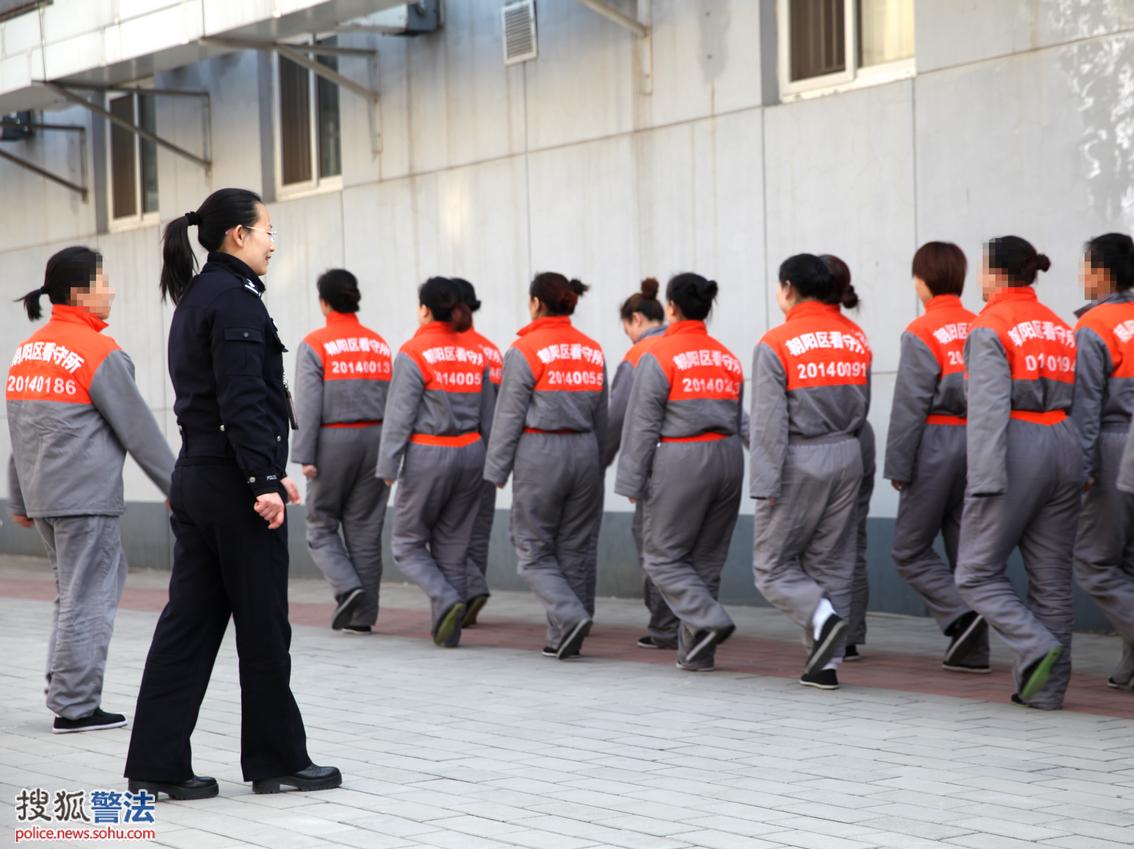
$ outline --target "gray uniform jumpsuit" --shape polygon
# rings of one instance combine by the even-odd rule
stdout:
[[[391,352],[383,337],[361,325],[355,314],[330,312],[325,327],[310,333],[298,347],[296,373],[296,410],[298,426],[291,445],[291,462],[317,466],[317,476],[307,483],[306,541],[312,557],[338,598],[359,587],[364,590],[364,600],[346,624],[350,626],[373,626],[377,619],[382,568],[382,533],[388,498],[386,482],[374,475],[392,369]]]
[[[876,443],[874,431],[869,421],[865,421],[863,427],[858,436],[862,455],[863,475],[856,506],[857,525],[856,530],[856,557],[852,588],[852,597],[846,637],[847,644],[861,645],[866,642],[867,630],[866,615],[869,602],[868,537],[869,509],[874,489],[876,470]]]
[[[495,512],[496,486],[488,481],[481,481],[481,496],[470,542],[468,556],[470,560],[468,598],[490,595],[486,577],[491,534]],[[489,371],[489,380],[487,388],[491,395],[491,402],[488,409],[490,418],[494,410],[496,393],[502,378],[503,361],[501,352],[492,342],[473,328],[462,334],[462,338],[478,346],[485,356]]]
[[[1083,315],[1076,328],[1077,357],[1076,378],[1072,416],[1082,440],[1085,479],[1095,482],[1083,498],[1074,557],[1074,575],[1084,591],[1091,595],[1123,642],[1122,658],[1110,679],[1119,686],[1134,685],[1134,496],[1118,490],[1117,481],[1134,408],[1134,291],[1127,290],[1108,296]]]
[[[622,431],[636,368],[642,357],[649,349],[667,330],[663,325],[645,331],[627,353],[617,368],[611,382],[609,411],[608,430],[603,467],[608,468],[614,460],[621,446]],[[649,576],[645,575],[643,581],[643,601],[649,613],[647,632],[656,643],[665,646],[676,645],[679,620],[669,607]],[[643,543],[642,536],[644,501],[640,499],[636,501],[631,529],[639,564],[643,569]]]
[[[943,633],[971,610],[961,597],[954,580],[966,475],[966,407],[964,377],[964,344],[976,315],[964,308],[958,295],[941,295],[928,301],[925,314],[911,322],[904,332],[890,420],[884,472],[884,478],[907,484],[900,494],[892,554],[897,572],[920,597]],[[974,666],[986,666],[989,659],[987,631],[983,639],[963,661]],[[947,559],[943,560],[932,545],[940,532]]]
[[[452,330],[449,324],[435,321],[421,327],[400,349],[395,361],[379,451],[377,476],[387,481],[397,478],[391,548],[396,565],[408,579],[419,585],[430,599],[434,635],[445,614],[456,604],[468,601],[469,571],[468,549],[480,501],[484,446],[490,424],[488,409],[491,399],[484,353]],[[447,644],[456,646],[460,638],[459,622]]]
[[[134,382],[134,365],[113,339],[100,333],[108,325],[81,308],[55,305],[50,320],[17,348],[8,373],[7,408],[14,472],[10,477],[10,510],[34,520],[53,568],[57,589],[47,660],[47,707],[65,720],[84,718],[100,707],[104,672],[114,619],[128,573],[118,524],[125,509],[122,469],[127,451],[167,498],[175,458]]]
[[[1079,510],[1083,470],[1082,447],[1076,428],[1066,413],[1072,403],[1076,355],[1073,332],[1055,313],[1039,303],[1031,286],[998,289],[974,322],[964,349],[967,372],[967,484],[955,581],[965,602],[987,620],[1014,652],[1016,686],[1022,687],[1027,669],[1061,644],[1064,650],[1043,687],[1029,701],[1030,706],[1059,710],[1070,676],[1072,553]],[[1018,546],[1029,578],[1026,602],[1020,599],[1006,576],[1006,560]]]
[[[848,618],[851,610],[859,517],[858,497],[864,475],[862,450],[858,437],[869,409],[871,352],[863,332],[835,306],[808,300],[793,307],[783,324],[767,332],[754,351],[751,433],[750,495],[756,500],[753,558],[755,583],[762,595],[801,626],[805,647],[813,644],[812,620],[824,596],[841,618]],[[845,637],[835,647],[834,657],[843,657]]]
[[[516,551],[518,571],[548,611],[547,645],[558,647],[577,625],[593,618],[595,586],[593,538],[601,518],[601,452],[607,429],[607,385],[604,358],[600,345],[576,329],[566,315],[540,318],[519,331],[519,337],[506,354],[484,474],[485,479],[500,487],[513,475],[511,538]]]
[[[644,568],[670,608],[679,616],[677,660],[682,666],[698,632],[731,628],[734,623],[717,600],[721,575],[738,515],[743,475],[743,451],[741,443],[743,371],[738,359],[707,332],[704,321],[677,321],[642,356],[636,369],[622,433],[622,450],[617,469],[615,491],[644,505],[643,540]],[[688,668],[710,668],[715,664],[712,650],[702,655]]]

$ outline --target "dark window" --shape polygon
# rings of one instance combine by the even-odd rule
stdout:
[[[284,185],[309,182],[312,178],[310,83],[308,70],[281,56],[279,62],[281,158],[282,162],[282,181]]]
[[[116,124],[112,124],[110,132],[110,152],[113,219],[135,216],[138,212],[136,136],[130,131]],[[135,123],[135,95],[127,95],[111,99],[110,104],[110,112],[115,116],[131,123]]]
[[[790,74],[792,82],[846,71],[845,5],[844,0],[789,0],[790,51]]]
[[[319,167],[319,178],[341,175],[341,155],[339,93],[338,85],[318,76],[316,80],[316,97]],[[321,56],[317,61],[333,70],[338,70],[338,59],[333,56]],[[334,45],[335,39],[329,39],[319,43]]]
[[[143,213],[158,212],[157,145],[152,141],[138,137],[140,169],[141,203]],[[137,96],[138,122],[142,128],[152,133],[156,133],[155,104],[153,97]]]

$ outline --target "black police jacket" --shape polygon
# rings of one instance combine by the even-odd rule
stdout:
[[[281,491],[288,453],[288,428],[291,415],[282,356],[286,349],[262,300],[264,285],[246,264],[231,255],[213,251],[176,306],[170,329],[168,349],[169,370],[176,395],[174,409],[183,440],[180,462],[199,463],[226,460],[237,464],[254,495]]]

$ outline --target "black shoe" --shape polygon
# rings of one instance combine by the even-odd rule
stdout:
[[[1042,689],[1049,679],[1051,671],[1063,652],[1062,646],[1056,646],[1042,657],[1028,666],[1025,670],[1022,677],[1022,684],[1017,692],[1022,702],[1027,703]]]
[[[952,638],[943,658],[943,664],[946,668],[961,665],[960,661],[974,650],[982,642],[986,639],[987,631],[987,621],[973,610],[960,617],[948,627],[947,632]]]
[[[862,659],[862,657],[858,651],[856,644],[848,643],[845,650],[844,657],[844,661],[858,661]]]
[[[847,623],[836,614],[831,614],[827,618],[821,629],[819,637],[816,641],[803,671],[803,676],[801,680],[812,677],[826,665],[834,654],[837,642],[847,630]]]
[[[556,659],[563,660],[579,656],[582,644],[593,623],[591,619],[584,619],[571,627],[566,636],[560,643],[556,649]]]
[[[699,666],[690,665],[681,661],[676,661],[676,668],[686,671],[693,672],[711,672],[715,671],[715,665]]]
[[[942,668],[947,671],[972,674],[990,674],[992,670],[990,665],[985,662],[978,662],[961,659],[952,663],[942,662]]]
[[[729,625],[722,628],[697,632],[694,637],[692,648],[686,654],[685,664],[694,664],[697,659],[708,653],[711,649],[727,640],[735,630],[735,625]]]
[[[459,643],[461,624],[465,614],[466,606],[463,602],[457,602],[448,608],[436,625],[433,635],[433,642],[439,647],[456,647]]]
[[[349,635],[369,635],[373,633],[372,626],[365,626],[345,625],[340,629],[341,633]]]
[[[336,597],[338,604],[333,616],[331,626],[333,630],[342,630],[346,625],[357,608],[362,603],[365,594],[363,589],[359,587],[351,590]]]
[[[124,727],[127,723],[125,715],[105,712],[101,708],[97,708],[91,715],[77,719],[68,719],[61,717],[56,717],[53,724],[52,733],[58,734],[102,730]]]
[[[804,674],[800,679],[800,684],[804,686],[812,687],[824,690],[834,690],[839,688],[836,670],[832,669],[821,669],[816,672],[809,674]]]
[[[128,788],[131,793],[145,790],[153,794],[156,800],[160,793],[165,793],[173,800],[195,800],[216,797],[219,792],[218,784],[214,777],[202,776],[194,776],[187,781],[176,783],[151,781],[139,779],[129,779]]]
[[[541,651],[542,656],[550,658],[557,658],[557,649],[553,646],[544,646]]]
[[[337,767],[323,767],[312,764],[304,769],[290,775],[274,778],[257,780],[253,782],[253,792],[257,794],[268,794],[282,792],[282,787],[286,786],[295,788],[301,791],[317,791],[339,788],[342,783],[342,775]]]
[[[637,647],[645,649],[653,649],[672,650],[676,649],[676,642],[665,641],[657,640],[651,636],[647,635],[638,639],[636,643]]]
[[[1107,686],[1113,689],[1130,692],[1134,690],[1134,677],[1124,682],[1118,680],[1113,677],[1109,677],[1107,681]]]
[[[479,612],[483,609],[490,597],[486,594],[473,597],[467,604],[467,608],[462,621],[462,628],[468,628],[476,625]]]

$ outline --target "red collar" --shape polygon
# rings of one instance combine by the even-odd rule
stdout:
[[[810,316],[840,314],[840,309],[838,305],[826,304],[818,301],[810,300],[796,304],[786,315],[786,320],[790,321]]]
[[[682,320],[669,325],[665,331],[665,336],[671,336],[679,334],[692,334],[707,335],[707,330],[705,322],[701,320]]]
[[[326,325],[329,326],[337,324],[348,325],[357,325],[360,323],[356,313],[343,313],[331,310],[326,317]]]
[[[517,331],[517,335],[522,336],[526,335],[536,330],[549,327],[570,327],[572,324],[570,316],[545,316],[534,320],[528,325]]]
[[[935,296],[925,303],[925,308],[927,312],[939,309],[950,308],[957,308],[962,306],[961,298],[957,295],[948,294]]]
[[[419,327],[414,334],[414,338],[428,334],[452,334],[452,330],[449,323],[435,320]]]
[[[108,324],[81,307],[57,304],[52,306],[52,320],[74,324],[85,325],[97,332],[104,330]]]
[[[1000,303],[1009,302],[1036,302],[1038,299],[1034,290],[1031,286],[1006,286],[996,289],[986,303],[986,309]]]

